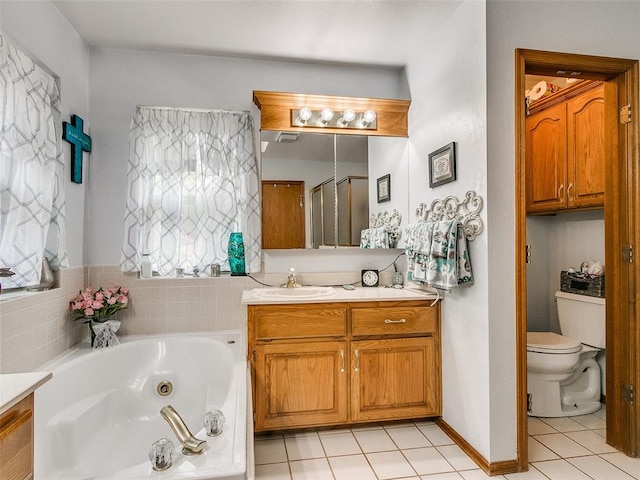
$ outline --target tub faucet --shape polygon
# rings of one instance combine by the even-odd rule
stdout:
[[[183,420],[176,410],[171,405],[167,405],[161,409],[160,413],[169,424],[183,447],[183,453],[186,455],[190,455],[201,454],[206,445],[206,441],[195,438],[188,428]]]
[[[289,272],[287,283],[283,286],[286,288],[295,288],[299,286],[297,283],[296,277],[295,268],[291,267],[289,270],[290,274]]]

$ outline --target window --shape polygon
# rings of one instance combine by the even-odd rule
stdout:
[[[2,279],[3,288],[20,287],[39,284],[44,254],[54,268],[68,265],[65,242],[64,167],[61,145],[61,120],[59,90],[55,78],[9,40],[6,35],[0,32],[0,255],[0,266],[9,267],[16,274],[12,277]]]
[[[195,267],[203,271],[210,263],[218,263],[228,268],[227,251],[228,238],[231,232],[243,232],[248,271],[257,271],[260,266],[260,211],[258,170],[254,147],[252,119],[248,112],[209,111],[153,107],[137,107],[131,124],[128,176],[128,191],[121,265],[122,271],[137,271],[143,254],[148,253],[155,270],[161,275],[171,275],[177,266],[189,271]]]

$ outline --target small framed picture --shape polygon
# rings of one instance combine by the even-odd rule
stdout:
[[[390,173],[377,179],[377,202],[379,203],[387,201],[390,201]]]
[[[439,186],[456,180],[455,141],[429,154],[429,184],[431,188]]]

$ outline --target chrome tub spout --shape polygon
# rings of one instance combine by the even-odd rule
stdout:
[[[171,405],[167,405],[161,409],[160,413],[169,424],[182,445],[184,455],[190,455],[201,454],[206,445],[206,441],[195,438],[186,425],[181,417]]]

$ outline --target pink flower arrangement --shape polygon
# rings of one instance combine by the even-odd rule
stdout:
[[[127,289],[119,286],[114,286],[109,288],[98,288],[97,290],[89,287],[79,293],[70,303],[70,307],[73,315],[78,319],[82,318],[88,321],[95,321],[100,322],[106,320],[118,311],[127,307],[129,302]]]

